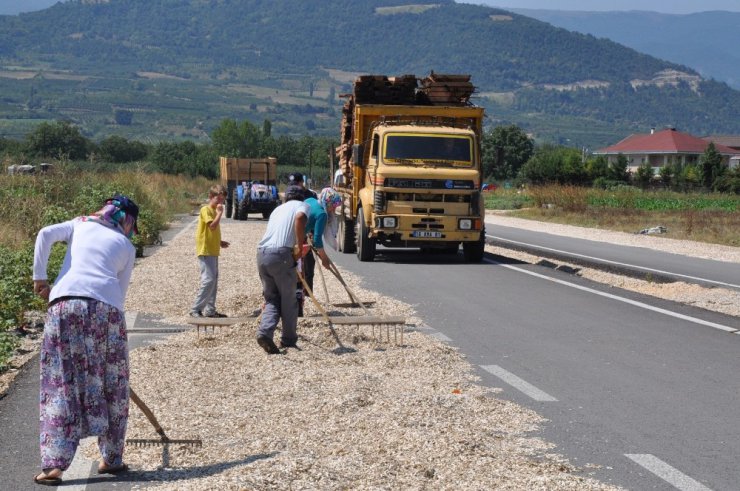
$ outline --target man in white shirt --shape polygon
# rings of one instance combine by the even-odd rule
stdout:
[[[296,186],[289,186],[285,194],[285,203],[274,209],[270,216],[266,231],[258,246],[257,257],[258,270],[262,284],[265,303],[257,336],[257,343],[269,354],[279,354],[280,351],[273,341],[274,331],[278,323],[282,319],[281,347],[285,348],[295,346],[297,339],[296,331],[298,310],[298,302],[295,294],[296,276],[296,262],[294,252],[294,246],[301,247],[305,242],[305,228],[310,207],[303,202],[303,190]]]

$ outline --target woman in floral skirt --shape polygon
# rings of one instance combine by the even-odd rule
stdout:
[[[127,337],[123,306],[134,264],[135,249],[130,239],[136,233],[137,205],[126,196],[114,195],[95,215],[82,217],[43,228],[37,236],[33,268],[34,292],[49,301],[40,358],[41,372],[40,397],[40,444],[42,473],[33,477],[37,484],[56,486],[62,482],[62,474],[71,464],[80,440],[96,434],[102,459],[97,472],[115,474],[129,469],[122,461],[128,415],[129,377]],[[47,281],[47,266],[52,245],[56,242],[67,242],[67,250],[61,270],[52,288]]]

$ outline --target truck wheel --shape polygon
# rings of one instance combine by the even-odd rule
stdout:
[[[266,210],[268,211],[263,211],[262,214],[263,219],[268,220],[273,210]]]
[[[337,242],[339,251],[345,253],[353,253],[356,251],[354,222],[345,218],[343,216],[338,218]]]
[[[225,217],[227,218],[231,218],[232,214],[232,206],[233,206],[231,197],[227,199],[224,205],[225,210]]]
[[[485,228],[481,233],[479,240],[474,242],[463,242],[463,250],[465,261],[469,263],[477,263],[482,261],[484,256],[485,236]]]
[[[233,192],[232,200],[231,198],[230,203],[232,207],[231,209],[230,216],[235,220],[239,220],[239,207],[238,194],[236,188]]]
[[[365,262],[369,262],[374,260],[376,246],[375,239],[368,237],[368,228],[365,223],[362,209],[360,206],[357,216],[357,255],[360,261]]]

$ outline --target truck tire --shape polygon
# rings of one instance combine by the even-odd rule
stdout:
[[[357,216],[357,255],[360,261],[365,262],[370,262],[374,260],[376,245],[376,241],[372,238],[368,237],[368,228],[365,223],[362,207],[360,207]]]
[[[225,216],[227,219],[232,217],[232,206],[233,206],[231,197],[225,200],[224,207]]]
[[[341,216],[336,219],[338,220],[337,235],[338,250],[343,253],[349,254],[356,252],[355,235],[355,224],[351,219],[347,219]]]
[[[228,202],[231,206],[231,210],[228,214],[235,220],[240,220],[238,215],[239,211],[239,207],[238,194],[235,188],[232,194],[232,199]]]
[[[270,210],[263,211],[262,214],[263,219],[268,220],[273,210],[274,209],[268,209]]]
[[[463,250],[465,261],[469,263],[478,263],[482,261],[484,256],[485,236],[485,229],[483,229],[480,236],[479,240],[474,242],[463,242]]]

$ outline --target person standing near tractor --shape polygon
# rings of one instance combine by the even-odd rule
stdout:
[[[217,311],[215,305],[216,301],[219,271],[218,262],[221,248],[227,248],[229,243],[221,240],[220,222],[224,211],[224,202],[226,198],[227,191],[224,185],[213,185],[209,191],[209,203],[201,207],[195,236],[196,240],[196,249],[200,271],[200,287],[189,314],[192,317],[201,317],[222,318],[227,316]]]

